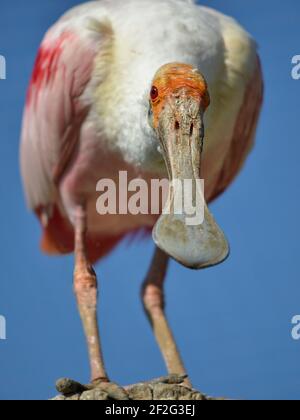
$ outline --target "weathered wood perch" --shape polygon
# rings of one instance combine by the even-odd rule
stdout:
[[[181,385],[185,378],[181,376],[174,375],[157,379],[152,381],[140,383],[122,388],[114,384],[109,384],[101,383],[90,385],[82,385],[69,379],[60,379],[56,385],[57,390],[61,395],[53,399],[54,401],[75,400],[116,400],[144,400],[148,401],[159,400],[175,400],[179,401],[190,400],[199,400],[203,401],[208,400],[223,400],[220,398],[212,398],[205,395],[200,392]]]

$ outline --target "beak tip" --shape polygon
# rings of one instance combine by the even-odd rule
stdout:
[[[205,222],[201,225],[192,227],[185,224],[180,216],[170,215],[162,215],[153,230],[153,239],[155,243],[161,250],[184,266],[191,269],[197,270],[219,265],[227,259],[230,253],[230,248],[227,240],[223,232],[216,224],[207,226]]]

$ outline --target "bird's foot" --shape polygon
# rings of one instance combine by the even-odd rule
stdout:
[[[107,394],[109,399],[116,400],[129,400],[129,398],[128,394],[125,389],[113,382],[104,381],[100,379],[101,380],[96,380],[92,382],[91,387],[92,390],[99,390]]]
[[[170,374],[170,375],[158,378],[150,381],[149,384],[159,384],[178,385],[184,385],[184,382],[188,379],[188,375],[184,374],[181,375],[177,374]]]
[[[88,400],[129,400],[128,392],[121,387],[114,383],[101,380],[97,380],[87,385],[83,385],[77,382],[66,378],[64,378],[57,381],[56,386],[57,391],[62,395],[61,399]]]

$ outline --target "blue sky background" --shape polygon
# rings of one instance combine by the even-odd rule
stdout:
[[[235,16],[259,41],[266,83],[266,99],[257,138],[257,145],[239,179],[213,207],[217,219],[230,239],[232,251],[231,258],[221,266],[201,272],[191,272],[172,262],[167,285],[167,310],[194,385],[208,394],[251,399],[300,399],[300,342],[291,340],[291,318],[300,312],[299,220],[300,82],[291,79],[291,58],[300,52],[300,2],[294,0],[274,1],[248,0],[209,0],[201,2]],[[0,185],[1,202],[0,211],[1,240],[0,245],[0,313],[7,318],[7,341],[0,341],[0,399],[46,399],[55,394],[54,383],[58,377],[67,376],[86,382],[89,378],[85,343],[72,291],[72,258],[50,258],[42,255],[38,247],[40,231],[37,221],[25,208],[18,166],[19,134],[25,92],[37,48],[45,30],[65,10],[80,2],[72,0],[32,0],[11,2],[3,0],[0,7],[0,53],[7,58],[7,81],[0,81],[0,122],[1,132]],[[150,260],[153,246],[150,241],[127,246],[123,245],[97,267],[101,285],[101,330],[108,371],[112,378],[123,385],[159,376],[165,373],[165,368],[141,308],[139,297],[140,285]]]

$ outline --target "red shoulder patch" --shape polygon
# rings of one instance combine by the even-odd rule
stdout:
[[[35,101],[37,95],[39,91],[44,84],[49,84],[50,82],[55,76],[58,66],[58,62],[63,49],[63,45],[65,41],[71,39],[73,36],[73,34],[69,32],[64,32],[60,37],[55,40],[53,44],[46,45],[45,43],[41,45],[37,55],[27,95],[26,102],[27,106],[31,104],[33,99]]]

